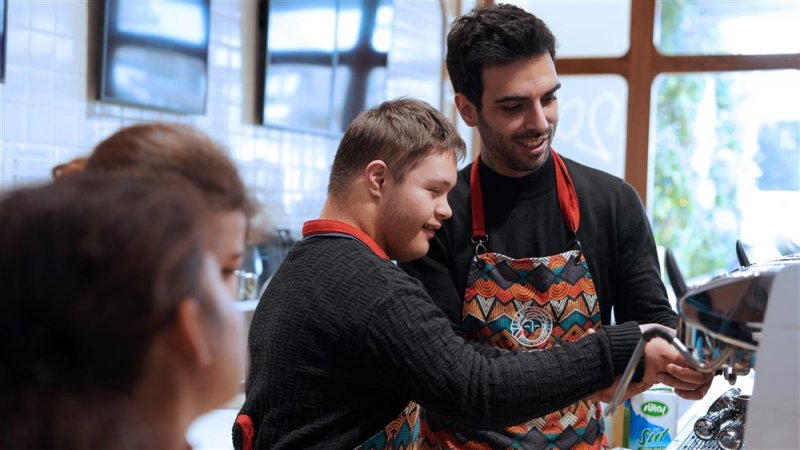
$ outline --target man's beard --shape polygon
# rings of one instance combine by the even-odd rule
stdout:
[[[521,172],[531,172],[542,166],[552,148],[552,142],[555,131],[555,125],[549,126],[546,132],[542,132],[531,130],[513,135],[508,139],[498,133],[479,115],[477,125],[484,147],[484,151],[489,152],[497,164],[514,171]],[[525,140],[540,139],[544,137],[547,139],[545,152],[542,158],[525,157],[520,155],[516,147],[515,142]]]

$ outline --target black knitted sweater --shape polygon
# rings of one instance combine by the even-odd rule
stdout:
[[[343,237],[314,237],[297,243],[273,278],[256,311],[249,334],[250,369],[242,413],[251,416],[256,430],[255,449],[351,448],[367,440],[398,415],[410,399],[461,424],[486,429],[510,425],[559,409],[611,384],[615,376],[621,374],[639,338],[639,328],[633,323],[605,328],[576,342],[546,351],[521,353],[470,345],[454,332],[448,319],[431,300],[421,283],[387,260],[381,259],[359,241]],[[234,432],[234,444],[240,449],[240,437]]]

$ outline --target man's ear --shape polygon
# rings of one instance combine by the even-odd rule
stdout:
[[[365,169],[365,178],[368,190],[372,196],[382,196],[383,188],[389,176],[388,167],[384,161],[380,160],[375,160],[370,162]]]
[[[201,367],[209,366],[212,361],[212,355],[210,343],[207,335],[204,331],[204,320],[197,300],[191,297],[187,297],[179,301],[176,310],[176,314],[174,328],[174,334],[177,346],[187,360]]]
[[[456,93],[454,99],[457,108],[462,118],[467,125],[471,127],[477,126],[478,122],[478,113],[477,108],[463,93]]]

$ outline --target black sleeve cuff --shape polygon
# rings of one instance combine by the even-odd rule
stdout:
[[[632,321],[624,324],[605,327],[611,347],[612,361],[615,376],[620,376],[624,371],[642,335],[639,326],[636,322]],[[645,365],[645,359],[643,356],[638,364],[632,380],[633,382],[637,382],[641,381],[644,375]]]

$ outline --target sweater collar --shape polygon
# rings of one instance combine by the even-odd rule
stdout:
[[[349,236],[361,242],[373,251],[376,255],[385,260],[389,260],[388,256],[382,248],[366,233],[358,228],[343,222],[335,220],[319,219],[305,222],[302,229],[302,233],[303,237],[327,234],[337,234]]]
[[[481,178],[484,192],[497,191],[508,193],[516,193],[524,197],[537,197],[551,192],[555,190],[556,185],[554,164],[552,152],[550,152],[544,164],[540,167],[529,174],[522,177],[511,177],[499,174],[490,168],[481,161],[479,167],[479,171]],[[485,196],[490,198],[493,196]]]

